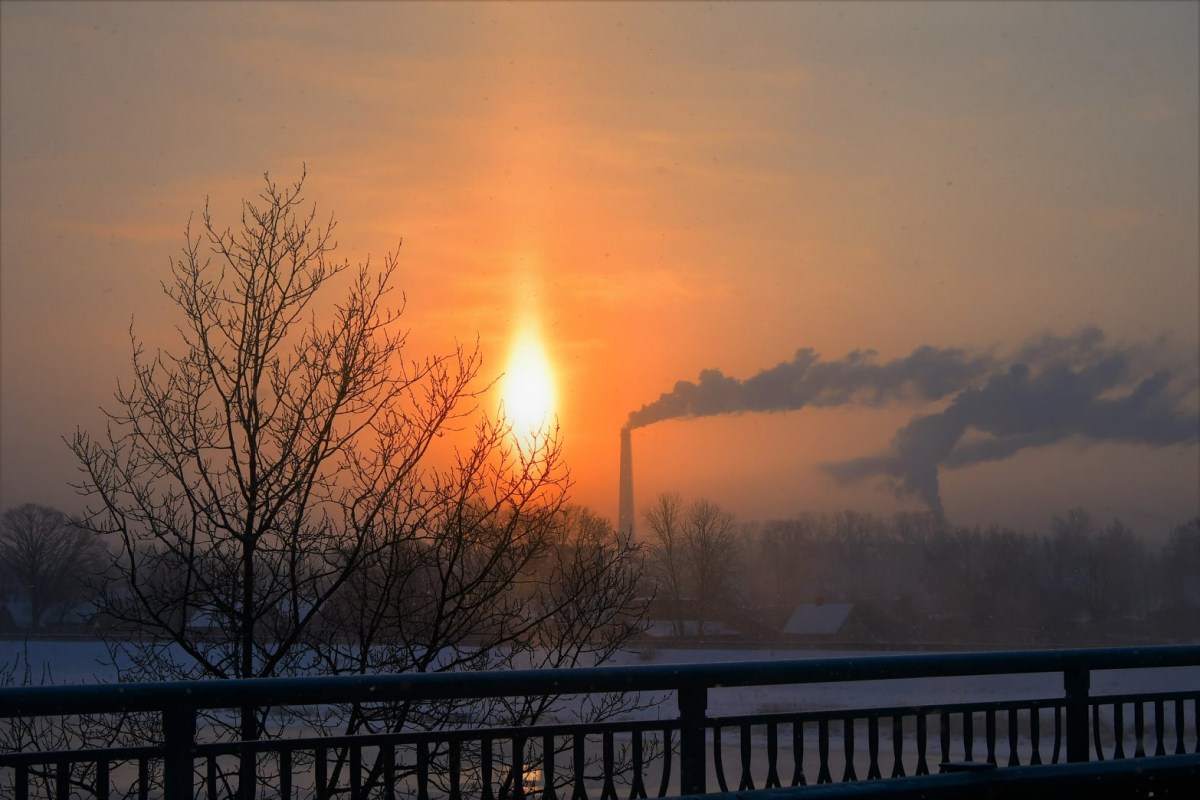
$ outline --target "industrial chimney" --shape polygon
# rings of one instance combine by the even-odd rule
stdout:
[[[618,528],[621,533],[633,536],[635,515],[633,497],[632,471],[631,430],[627,427],[621,430],[619,493]]]

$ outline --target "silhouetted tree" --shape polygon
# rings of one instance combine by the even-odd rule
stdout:
[[[119,577],[104,593],[104,611],[141,631],[142,638],[110,645],[125,654],[122,679],[180,679],[496,668],[605,659],[638,627],[634,587],[640,563],[630,542],[614,537],[595,547],[563,552],[564,503],[569,482],[555,430],[517,441],[506,422],[477,415],[479,350],[462,347],[421,361],[407,358],[399,310],[388,305],[399,252],[389,253],[378,267],[333,261],[332,219],[324,228],[300,211],[303,179],[285,189],[268,180],[259,203],[244,202],[238,229],[219,228],[205,207],[200,235],[191,232],[164,291],[183,314],[175,349],[152,353],[133,339],[133,382],[119,388],[107,433],[97,438],[79,430],[71,443],[86,476],[78,488],[90,499],[85,525],[120,540]],[[351,708],[309,724],[355,733],[438,726],[454,711],[450,703],[417,707]],[[273,735],[287,720],[247,707],[241,710],[236,733],[244,740]],[[514,705],[493,710],[510,722],[527,721],[546,708]],[[243,798],[254,796],[254,760],[245,759],[239,781]],[[330,307],[324,297],[335,279],[349,283],[341,302]]]
[[[26,504],[7,510],[0,519],[0,583],[7,587],[7,593],[24,596],[29,604],[32,629],[38,629],[47,610],[57,604],[64,612],[93,591],[89,579],[93,584],[108,564],[107,552],[102,542],[89,531],[79,528],[62,512],[56,509],[34,504]]]

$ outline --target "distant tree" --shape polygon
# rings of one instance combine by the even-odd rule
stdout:
[[[1062,516],[1055,515],[1051,521],[1051,531],[1044,543],[1042,586],[1048,622],[1053,631],[1060,634],[1074,630],[1087,612],[1084,586],[1087,580],[1085,573],[1090,540],[1095,536],[1096,526],[1093,517],[1083,508],[1071,509]]]
[[[62,512],[56,509],[34,504],[26,504],[7,510],[0,518],[0,575],[9,592],[23,596],[29,603],[32,628],[38,629],[47,610],[57,604],[65,611],[92,592],[92,586],[108,564],[107,552],[102,542],[92,533],[77,526]]]
[[[1146,601],[1145,577],[1149,556],[1142,541],[1118,518],[1102,530],[1085,509],[1077,508],[1051,520],[1052,534],[1046,545],[1050,600],[1059,608],[1070,609],[1085,620],[1098,635],[1106,635],[1110,623],[1117,616],[1138,612]]]
[[[118,576],[102,597],[105,613],[141,631],[142,637],[110,643],[125,680],[219,678],[495,668],[602,661],[636,631],[641,616],[634,589],[640,562],[635,547],[616,536],[567,549],[565,502],[569,483],[556,430],[517,441],[506,422],[477,414],[480,353],[460,345],[446,355],[409,359],[399,310],[387,304],[399,260],[394,251],[379,266],[333,261],[333,219],[323,228],[300,209],[303,178],[287,189],[268,181],[259,202],[244,202],[238,229],[219,228],[205,207],[199,236],[187,226],[186,245],[164,290],[183,316],[175,349],[152,353],[133,339],[133,382],[119,388],[106,435],[77,432],[71,443],[85,475],[79,487],[90,503],[84,525],[119,540]],[[440,725],[455,711],[451,703],[364,710],[350,707],[308,724],[355,734]],[[248,740],[275,735],[286,720],[246,707],[226,735]],[[512,705],[492,710],[509,723],[529,722],[546,707]],[[250,800],[256,783],[254,759],[243,760],[238,792]],[[339,304],[324,299],[335,281],[349,283]]]
[[[1174,528],[1170,534],[1161,554],[1164,584],[1162,591],[1167,604],[1182,607],[1194,603],[1200,603],[1200,516]]]
[[[690,607],[698,625],[697,633],[703,637],[706,623],[714,619],[714,613],[721,603],[728,600],[736,574],[738,540],[734,515],[707,499],[698,499],[685,506],[680,495],[664,492],[642,513],[651,533],[648,551],[651,567],[658,581],[658,592],[670,603],[676,635],[684,634],[685,607]]]
[[[685,517],[685,547],[695,586],[698,636],[705,636],[705,625],[714,619],[722,605],[729,602],[736,574],[738,540],[734,514],[703,498],[689,504]]]
[[[687,553],[685,548],[683,522],[684,510],[682,497],[675,493],[660,493],[652,505],[643,511],[643,517],[652,534],[647,545],[650,571],[656,582],[655,597],[668,605],[674,633],[677,637],[684,635],[684,599],[688,589],[688,572]]]

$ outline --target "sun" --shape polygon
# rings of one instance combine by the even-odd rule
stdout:
[[[527,335],[520,338],[514,348],[502,384],[502,395],[505,413],[513,428],[514,433],[520,435],[540,433],[550,424],[553,412],[555,393],[552,371],[540,341],[535,337]]]

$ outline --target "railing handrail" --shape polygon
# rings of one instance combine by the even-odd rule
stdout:
[[[1045,673],[1184,666],[1200,666],[1200,645],[960,653],[915,654],[694,664],[584,667],[561,670],[525,670],[293,677],[0,688],[0,718],[150,711],[174,708],[205,709],[327,704],[353,702],[383,702],[640,691],[705,690],[709,688],[980,675]]]

